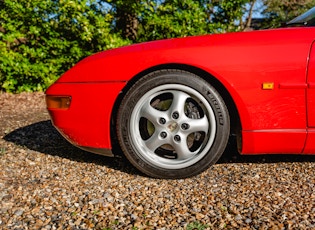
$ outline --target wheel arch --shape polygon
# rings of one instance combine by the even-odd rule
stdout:
[[[134,83],[144,76],[155,71],[166,69],[174,69],[186,71],[197,75],[202,78],[213,86],[219,93],[223,99],[227,106],[230,118],[230,125],[231,129],[230,134],[230,139],[236,137],[237,144],[237,148],[241,149],[242,138],[241,135],[241,129],[242,125],[238,109],[231,95],[224,85],[214,76],[208,72],[200,68],[191,65],[172,63],[170,64],[165,64],[152,67],[145,70],[139,73],[133,77],[128,82],[117,98],[114,105],[111,116],[111,128],[110,133],[112,142],[113,152],[116,155],[122,155],[117,153],[121,153],[119,145],[117,141],[116,133],[115,129],[116,125],[116,119],[119,106],[124,96]]]

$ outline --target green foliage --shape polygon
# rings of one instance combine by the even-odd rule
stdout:
[[[229,31],[230,32],[240,30],[241,28],[240,21],[241,23],[242,19],[246,13],[247,9],[246,10],[246,5],[255,1],[247,0],[223,0],[221,1],[214,1],[212,8],[213,10],[212,22],[218,24],[217,27],[221,29],[220,30],[225,32]]]
[[[109,0],[105,2],[107,2],[111,7],[113,17],[114,15],[114,20],[113,20],[115,31],[119,33],[124,39],[128,39],[134,41],[136,40],[137,34],[138,25],[139,25],[138,17],[137,17],[142,8],[141,7],[144,2],[143,1],[135,0]],[[150,2],[156,2],[154,1],[147,1]]]
[[[35,91],[43,91],[61,74],[70,67],[84,57],[99,51],[124,45],[129,43],[127,40],[121,39],[119,35],[112,32],[112,16],[105,11],[97,1],[93,0],[87,0],[75,1],[71,0],[49,1],[34,0],[32,1],[22,0],[18,1],[10,0],[5,0],[1,2],[0,15],[0,89],[10,92]]]
[[[281,1],[275,0],[263,0],[263,1],[265,8],[264,12],[263,12],[265,16],[268,20],[265,22],[269,25],[265,27],[278,27],[280,26],[284,23],[289,21],[311,8],[315,6],[315,0],[285,0]]]
[[[138,42],[168,38],[223,32],[244,30],[249,25],[252,14],[252,7],[256,0],[118,0],[18,0],[0,0],[0,91],[14,92],[31,91],[43,91],[51,84],[64,72],[84,57],[96,52]],[[261,0],[264,4],[266,14],[276,26],[280,21],[304,10],[315,4],[315,0],[297,0],[291,1]]]
[[[141,22],[141,26],[138,32],[138,41],[156,40],[166,38],[180,37],[201,34],[210,33],[211,24],[207,23],[209,22],[207,15],[206,8],[202,6],[200,2],[193,0],[167,0],[162,4],[158,4],[153,2],[149,2],[143,5],[142,13],[140,18]]]
[[[244,14],[245,6],[250,0],[231,0],[218,1],[196,0],[172,0],[154,1],[144,0],[140,1],[130,0],[127,1],[119,0],[106,1],[114,7],[112,9],[116,19],[115,27],[126,38],[136,42],[140,42],[168,38],[181,37],[211,33],[233,31],[240,30],[239,23]],[[124,19],[122,24],[122,19]]]
[[[207,226],[209,225],[205,225],[201,223],[197,222],[191,222],[193,223],[189,223],[186,228],[186,230],[203,230],[209,227]]]

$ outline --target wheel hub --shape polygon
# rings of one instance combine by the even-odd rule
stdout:
[[[174,122],[169,125],[168,126],[169,131],[172,132],[176,131],[178,127],[178,123]]]

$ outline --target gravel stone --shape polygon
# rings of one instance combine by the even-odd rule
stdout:
[[[88,153],[78,149],[66,142],[52,126],[45,105],[43,93],[32,93],[12,94],[0,93],[0,229],[170,229],[315,229],[315,156],[296,155],[240,156],[231,143],[218,163],[203,173],[195,177],[179,180],[163,180],[149,178],[139,172],[123,158],[109,158]]]

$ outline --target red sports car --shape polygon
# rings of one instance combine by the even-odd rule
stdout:
[[[73,144],[85,150],[113,157],[113,149],[117,144],[129,161],[137,168],[149,176],[161,178],[181,178],[196,175],[215,163],[224,151],[231,135],[236,135],[238,148],[241,154],[291,153],[304,154],[315,154],[315,44],[315,7],[308,12],[288,23],[286,28],[257,31],[190,37],[157,41],[128,46],[99,53],[84,59],[68,71],[46,91],[46,102],[53,123],[63,136]]]

